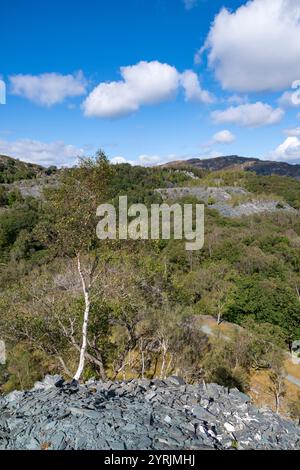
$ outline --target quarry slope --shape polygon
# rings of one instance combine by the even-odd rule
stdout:
[[[115,450],[138,449],[153,450],[252,449],[300,449],[300,427],[267,409],[257,409],[252,405],[248,396],[235,389],[229,390],[215,384],[203,384],[187,385],[182,378],[173,376],[163,380],[136,379],[128,382],[102,382],[91,380],[83,385],[69,385],[57,376],[47,376],[44,380],[36,384],[33,390],[22,392],[14,392],[0,398],[0,449],[98,449]]]

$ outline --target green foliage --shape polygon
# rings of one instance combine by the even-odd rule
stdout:
[[[7,204],[8,200],[8,196],[7,191],[4,186],[0,186],[0,207],[5,207]]]
[[[21,203],[15,203],[12,208],[0,214],[0,259],[12,248],[18,237],[24,230],[31,231],[37,223],[39,217],[36,202],[28,198],[27,200]]]
[[[300,181],[296,179],[288,177],[283,177],[274,175],[272,176],[262,176],[247,172],[246,180],[245,184],[246,188],[251,192],[258,194],[264,193],[269,194],[273,194],[277,195],[281,197],[289,204],[296,209],[300,209]]]
[[[23,198],[19,189],[14,189],[10,191],[9,190],[7,197],[7,205],[11,207],[15,205],[14,204],[23,202]]]
[[[216,171],[206,173],[202,178],[201,184],[204,185],[216,186],[215,181],[221,181],[221,186],[240,186],[244,188],[255,195],[263,195],[278,196],[281,200],[278,205],[281,206],[283,201],[286,202],[296,209],[300,209],[300,181],[295,178],[275,175],[270,176],[260,175],[250,171],[235,171],[231,169],[230,170]],[[193,185],[200,184],[196,181],[193,181]]]
[[[249,390],[249,376],[250,360],[248,356],[248,351],[247,347],[248,341],[245,341],[241,350],[239,350],[240,341],[236,342],[234,341],[230,343],[221,338],[218,338],[212,342],[211,352],[205,358],[202,364],[205,372],[205,377],[208,382],[213,382],[229,388],[236,388],[244,392]]]
[[[155,167],[149,168],[137,166],[133,167],[128,164],[120,164],[116,166],[116,171],[112,181],[112,185],[117,195],[119,193],[125,194],[130,196],[133,193],[141,195],[150,190],[151,191],[156,188],[162,188],[166,187],[179,186],[191,180],[191,178],[183,171],[177,171],[167,168],[159,168]],[[139,199],[139,203],[143,201]]]
[[[156,188],[214,183],[216,176],[225,185],[241,185],[259,194],[276,194],[296,207],[299,201],[299,182],[285,178],[256,176],[249,172],[229,172],[211,173],[198,170],[200,181],[192,179],[187,173],[169,168],[150,168],[132,167],[126,164],[111,166],[102,151],[93,159],[84,159],[76,168],[57,171],[57,186],[48,190],[44,202],[21,198],[19,193],[0,186],[0,325],[1,335],[10,345],[8,367],[2,371],[0,380],[6,391],[29,386],[49,369],[72,376],[76,366],[81,338],[83,303],[80,280],[76,271],[75,256],[80,250],[83,267],[87,273],[92,260],[97,259],[94,283],[91,290],[92,304],[89,327],[89,357],[84,377],[100,376],[100,359],[108,378],[142,376],[142,356],[145,365],[144,375],[150,377],[179,372],[191,381],[202,379],[215,381],[225,386],[248,390],[251,369],[275,369],[279,349],[283,351],[291,340],[300,338],[300,303],[297,293],[300,289],[300,224],[298,214],[281,213],[233,219],[225,218],[208,206],[205,216],[205,246],[200,252],[186,252],[184,242],[176,240],[101,242],[96,238],[96,207],[103,202],[116,201],[119,195],[129,195],[129,204],[142,201],[148,206],[161,200]],[[221,337],[215,342],[194,326],[197,316],[206,314],[242,325],[230,342]],[[179,203],[196,202],[191,198],[184,198]],[[17,176],[8,162],[11,175]],[[55,168],[47,171],[56,174]]]
[[[289,405],[289,411],[292,418],[295,419],[300,425],[300,394],[299,392],[296,400],[290,400]]]
[[[212,340],[212,347],[210,353],[204,358],[203,365],[206,377],[209,381],[213,381],[230,388],[235,387],[242,391],[248,391],[250,382],[250,373],[252,369],[263,369],[270,370],[271,374],[276,373],[276,371],[283,368],[284,358],[284,335],[282,331],[279,327],[267,323],[261,324],[257,324],[253,318],[249,318],[243,322],[243,329],[237,326],[231,338],[220,335]]]
[[[264,279],[255,277],[251,278],[244,278],[237,281],[235,290],[226,314],[226,319],[240,323],[247,316],[252,316],[260,323],[267,322],[281,327],[288,339],[297,339],[300,334],[300,303],[294,291],[290,287],[275,279]]]
[[[107,158],[101,150],[94,159],[90,158],[83,158],[78,166],[67,170],[63,173],[58,187],[48,191],[48,202],[46,208],[48,221],[51,220],[52,230],[51,236],[48,240],[48,243],[52,244],[54,239],[61,254],[68,254],[73,255],[79,252],[92,249],[97,244],[96,229],[96,209],[102,203],[108,200],[111,194],[111,187],[110,182],[114,171]],[[46,237],[50,235],[47,232]]]
[[[207,203],[209,205],[214,205],[216,202],[216,200],[211,196],[209,196]]]
[[[46,370],[50,371],[51,369],[46,356],[38,350],[29,349],[27,344],[20,343],[12,348],[9,352],[8,361],[6,372],[8,379],[1,387],[1,392],[8,393],[14,390],[25,390],[31,388],[33,383],[43,378]]]
[[[29,163],[26,163],[6,156],[0,155],[0,184],[4,183],[9,184],[18,181],[26,179],[33,179],[44,174],[45,174],[45,169],[41,166]]]

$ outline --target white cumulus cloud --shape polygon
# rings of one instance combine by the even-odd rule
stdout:
[[[161,164],[172,161],[178,160],[182,160],[188,158],[193,158],[185,156],[179,156],[175,154],[160,155],[156,154],[141,154],[135,159],[131,159],[120,156],[113,157],[110,161],[114,164],[118,164],[127,163],[133,166],[151,166]]]
[[[271,151],[267,158],[277,161],[286,161],[292,163],[299,163],[300,157],[300,139],[296,136],[290,136],[272,152]]]
[[[26,75],[20,74],[9,77],[11,86],[11,92],[12,94],[24,97],[42,106],[51,106],[55,104],[60,103],[66,98],[80,96],[85,94],[87,83],[82,72],[81,71],[76,74],[63,75],[58,73],[47,73],[39,75]]]
[[[180,76],[175,67],[155,61],[151,62],[142,61],[135,65],[131,66],[121,67],[121,75],[123,80],[105,83],[100,83],[89,95],[83,103],[84,115],[91,117],[115,117],[131,113],[138,110],[143,105],[147,105],[157,103],[171,98],[177,91],[179,84]]]
[[[220,81],[223,88],[243,92],[254,92],[272,90],[281,90],[289,88],[294,80],[300,79],[300,0],[250,0],[233,12],[223,8],[215,18],[204,46],[196,55],[195,59],[198,61],[203,52],[207,49],[209,65],[214,69],[216,78]]]
[[[0,140],[0,154],[7,155],[28,162],[40,164],[45,166],[56,165],[56,166],[71,165],[75,163],[78,157],[81,157],[85,155],[84,149],[75,147],[75,146],[66,144],[62,141],[57,141],[50,143],[46,143],[34,140],[26,139],[22,139],[11,142],[4,140]]]
[[[128,162],[124,157],[120,156],[115,156],[117,157],[114,157],[109,161],[113,164],[121,164],[128,163]]]
[[[186,101],[196,101],[209,104],[214,102],[215,100],[214,96],[210,92],[206,90],[202,89],[199,79],[196,73],[190,70],[186,70],[181,76],[181,83],[185,91],[185,97]]]
[[[217,110],[212,113],[212,117],[215,123],[219,123],[234,124],[245,127],[258,127],[278,123],[282,118],[284,114],[283,110],[279,108],[273,108],[269,105],[261,102],[257,102],[252,104],[246,104],[234,107],[230,107],[224,110]]]
[[[213,137],[213,139],[212,139],[214,143],[221,143],[228,144],[234,142],[236,138],[235,137],[233,133],[232,133],[228,130],[224,130],[217,132]]]
[[[89,117],[112,118],[118,117],[132,113],[138,110],[142,105],[150,105],[162,102],[175,97],[180,87],[184,88],[186,101],[196,101],[206,103],[211,103],[213,99],[212,95],[207,91],[202,89],[197,75],[191,71],[186,71],[182,74],[178,72],[176,68],[168,64],[155,61],[150,62],[142,61],[134,65],[120,68],[122,80],[118,81],[106,82],[101,83],[93,89],[83,103],[82,106],[85,116]]]

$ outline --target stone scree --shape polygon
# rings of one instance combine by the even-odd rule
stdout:
[[[131,450],[137,449],[152,450],[251,449],[300,449],[300,427],[267,409],[258,409],[251,405],[249,397],[235,389],[229,390],[215,384],[188,385],[179,377],[172,376],[164,380],[154,380],[138,379],[127,382],[103,382],[91,380],[83,385],[69,384],[57,376],[47,376],[42,382],[38,382],[32,390],[23,392],[16,391],[0,398],[0,449],[47,449],[51,450],[76,449]]]

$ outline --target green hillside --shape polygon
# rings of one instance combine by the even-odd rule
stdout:
[[[216,185],[243,187],[254,194],[263,197],[276,195],[298,209],[300,181],[278,176],[259,176],[243,171],[195,171],[196,179],[187,172],[166,168],[145,168],[126,165],[110,165],[102,154],[97,160],[88,159],[77,168],[59,172],[59,186],[48,190],[46,200],[19,197],[4,206],[0,216],[0,333],[7,343],[9,353],[7,365],[2,367],[2,389],[25,388],[47,372],[74,373],[77,364],[84,304],[77,264],[79,255],[85,276],[92,276],[94,280],[90,287],[91,303],[87,365],[84,374],[85,378],[95,376],[104,378],[158,377],[173,373],[179,373],[192,382],[201,378],[248,391],[251,372],[255,369],[264,369],[280,377],[283,365],[282,349],[287,351],[293,340],[300,339],[300,225],[298,212],[279,211],[239,218],[226,218],[207,204],[205,211],[205,244],[203,250],[191,252],[185,250],[184,242],[179,240],[135,241],[98,241],[95,231],[97,221],[95,208],[100,202],[116,200],[119,195],[127,194],[130,202],[142,202],[149,206],[162,200],[156,188],[190,187]],[[209,315],[245,326],[231,342],[221,337],[214,343],[195,325],[195,319],[202,315]],[[177,202],[196,202],[189,196]]]
[[[51,167],[47,169],[42,166],[35,164],[31,163],[27,163],[4,155],[0,155],[0,184],[3,183],[9,184],[14,182],[26,179],[32,179],[46,175],[49,175],[56,171],[56,167]]]

